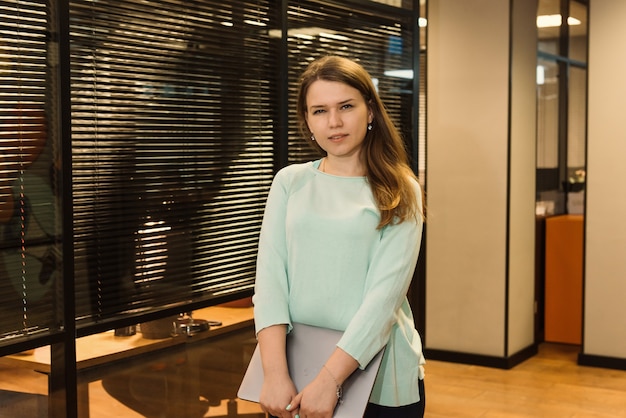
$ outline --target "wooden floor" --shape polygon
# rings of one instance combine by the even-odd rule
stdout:
[[[428,418],[452,417],[527,418],[543,417],[558,418],[626,418],[626,371],[588,367],[576,365],[578,347],[558,344],[542,344],[537,355],[510,370],[504,370],[434,361],[426,361],[426,406]]]
[[[576,365],[578,348],[574,346],[554,344],[544,344],[540,346],[539,354],[510,370],[505,370],[427,360],[426,370],[427,418],[451,417],[456,418],[471,417],[526,418],[546,417],[555,418],[626,418],[626,371],[587,367]],[[102,380],[89,383],[90,418],[140,418],[145,416],[113,396],[104,388]],[[0,389],[45,394],[47,382],[46,377],[29,371],[0,368]],[[192,418],[226,416],[228,407],[226,400],[219,405],[214,402],[198,415],[175,418]],[[258,411],[257,405],[238,402],[240,416]],[[2,411],[4,403],[0,397],[0,417],[4,417]]]

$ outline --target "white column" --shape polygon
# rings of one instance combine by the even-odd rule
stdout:
[[[451,358],[458,354],[460,360],[506,367],[516,355],[534,349],[535,147],[536,1],[515,0],[511,2],[496,0],[436,0],[428,3],[427,69],[427,195],[428,213],[426,243],[426,315],[425,344],[427,355]]]
[[[585,237],[584,306],[582,363],[600,365],[614,365],[622,369],[626,368],[626,165],[626,125],[623,120],[626,107],[626,83],[623,78],[626,73],[626,58],[618,46],[626,43],[626,27],[623,22],[626,17],[626,3],[622,0],[592,0],[589,7],[588,120]]]

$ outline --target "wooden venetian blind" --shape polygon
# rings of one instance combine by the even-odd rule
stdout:
[[[21,337],[45,331],[55,326],[55,312],[61,301],[56,299],[55,285],[59,284],[62,278],[58,174],[58,146],[54,128],[54,108],[50,105],[54,83],[49,81],[54,68],[47,10],[46,3],[38,1],[0,1],[0,346]]]
[[[253,286],[258,236],[265,200],[273,174],[273,125],[276,69],[268,34],[272,14],[267,1],[196,1],[102,0],[70,2],[74,223],[77,315],[81,325],[109,319],[128,312],[147,312],[227,295],[249,294]]]
[[[59,58],[49,28],[50,12],[42,1],[0,1],[0,116],[2,123],[0,138],[0,337],[58,327],[57,314],[65,303],[57,285],[62,284],[60,209],[62,201],[71,212],[74,254],[73,260],[76,312],[80,334],[90,333],[90,326],[158,311],[168,308],[184,310],[188,303],[207,303],[252,293],[257,243],[266,196],[275,170],[277,139],[288,138],[288,164],[318,158],[298,137],[294,116],[296,79],[311,60],[325,54],[334,53],[359,60],[370,71],[391,114],[411,144],[413,104],[412,80],[414,13],[417,1],[289,1],[255,0],[226,2],[214,0],[69,0],[71,108],[62,113],[71,117],[71,155],[60,155],[55,125],[59,117],[54,70]],[[58,187],[58,162],[71,159],[71,193]],[[288,86],[289,126],[280,126],[279,94],[281,82]],[[282,26],[287,25],[287,61],[279,60]],[[280,15],[281,6],[287,6],[286,22]]]

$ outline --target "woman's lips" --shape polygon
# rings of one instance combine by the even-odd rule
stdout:
[[[337,134],[328,137],[328,140],[333,141],[338,141],[348,136],[347,134]]]

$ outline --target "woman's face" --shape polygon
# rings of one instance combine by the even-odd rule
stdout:
[[[372,122],[373,116],[369,107],[358,90],[344,83],[321,80],[316,80],[309,86],[306,96],[306,103],[307,109],[305,117],[308,126],[321,148],[327,152],[329,156],[342,157],[358,156],[367,131],[367,125]]]

